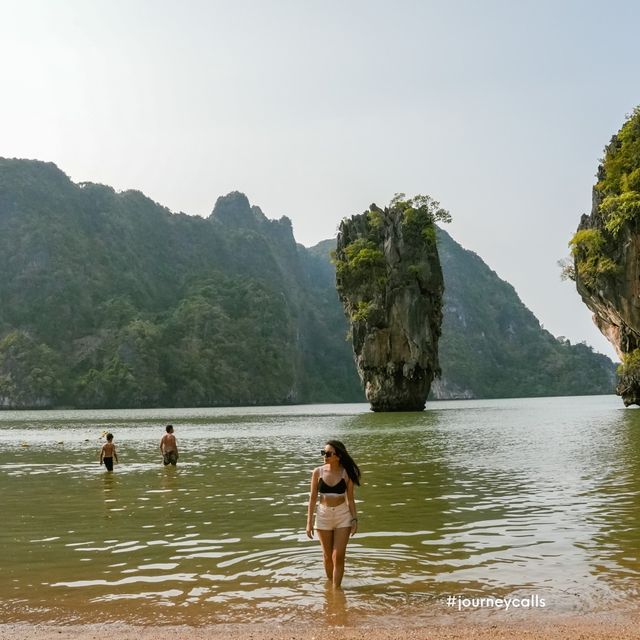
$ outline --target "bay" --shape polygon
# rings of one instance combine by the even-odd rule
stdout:
[[[450,614],[447,596],[544,599],[546,613],[591,612],[633,606],[640,587],[640,537],[636,529],[640,506],[640,412],[623,408],[618,397],[602,396],[430,403],[424,413],[373,414],[366,405],[332,405],[214,409],[0,412],[0,489],[2,497],[0,611],[2,621],[74,623],[102,620],[146,624],[279,623],[392,624],[403,616],[427,620]],[[342,439],[362,469],[363,485],[357,491],[360,530],[349,544],[343,592],[336,592],[325,585],[319,542],[308,540],[304,532],[310,475],[326,439]],[[158,447],[166,423],[173,423],[181,454],[177,468],[163,468]],[[109,474],[97,462],[105,431],[113,432],[121,463]]]

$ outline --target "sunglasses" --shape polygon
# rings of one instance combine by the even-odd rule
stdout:
[[[334,454],[334,452],[326,451],[322,450],[320,453],[321,456],[328,458],[332,457]]]

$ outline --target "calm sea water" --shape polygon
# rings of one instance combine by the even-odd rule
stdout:
[[[545,612],[581,612],[624,607],[637,601],[640,587],[640,411],[625,409],[615,396],[432,403],[420,414],[374,414],[364,405],[333,405],[266,408],[192,410],[0,412],[0,486],[3,511],[0,530],[0,621],[92,622],[97,619],[145,624],[202,624],[236,622],[386,624],[410,612],[414,620],[449,614],[443,600],[447,595],[545,598]],[[326,588],[318,541],[308,541],[304,532],[310,475],[326,438],[343,439],[362,469],[364,485],[357,491],[360,531],[350,542],[343,593]],[[166,422],[173,422],[181,453],[178,469],[163,468],[157,447]],[[110,475],[97,463],[104,430],[113,431],[121,462]]]

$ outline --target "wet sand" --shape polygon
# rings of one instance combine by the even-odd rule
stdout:
[[[497,621],[473,624],[460,620],[445,624],[436,624],[418,627],[409,624],[394,628],[367,627],[315,626],[224,625],[216,625],[203,627],[171,626],[142,627],[116,624],[105,624],[58,626],[19,624],[0,624],[0,640],[102,640],[106,638],[117,640],[317,640],[330,636],[342,640],[500,640],[507,639],[530,640],[615,640],[640,639],[640,612],[626,615],[592,615],[512,622]]]

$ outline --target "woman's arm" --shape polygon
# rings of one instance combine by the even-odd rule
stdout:
[[[347,495],[348,503],[351,515],[351,535],[354,535],[357,531],[358,527],[358,523],[355,500],[354,497],[354,485],[353,481],[349,478],[347,482]]]
[[[318,494],[318,467],[312,473],[310,491],[310,496],[308,506],[307,520],[306,533],[309,538],[313,538],[314,533],[313,520]]]

